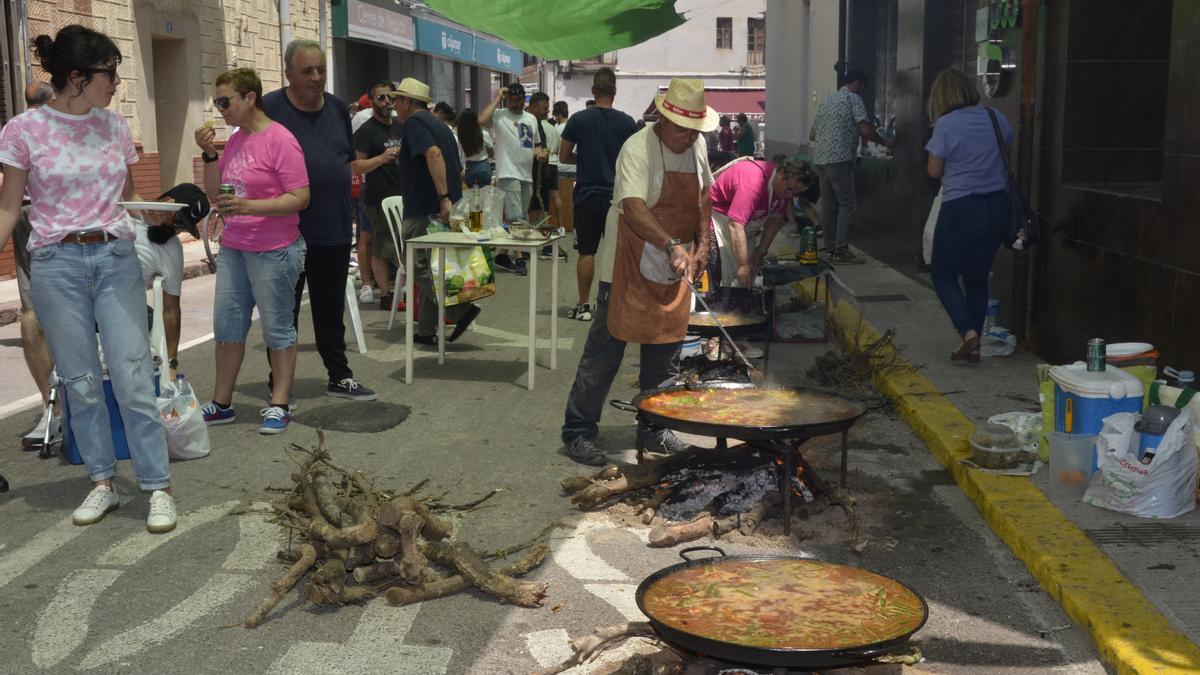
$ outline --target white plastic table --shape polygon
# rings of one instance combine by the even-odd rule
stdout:
[[[558,259],[559,241],[566,235],[555,235],[547,239],[534,241],[508,238],[495,238],[479,241],[472,235],[460,232],[442,232],[413,238],[404,241],[406,270],[414,270],[414,251],[418,249],[436,249],[439,265],[439,288],[445,289],[445,248],[469,248],[480,246],[509,249],[525,250],[530,253],[529,276],[528,353],[528,389],[533,391],[535,380],[537,277],[538,273],[538,250],[547,245],[552,247],[551,272],[550,353],[549,366],[552,371],[557,368],[557,321],[558,287]],[[405,384],[411,384],[413,380],[414,294],[414,277],[411,272],[405,275],[406,318],[405,339],[406,343]],[[437,325],[438,363],[445,364],[445,311],[444,298],[439,292]]]

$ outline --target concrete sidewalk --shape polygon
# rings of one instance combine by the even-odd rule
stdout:
[[[961,466],[958,460],[969,455],[967,439],[975,424],[995,414],[1014,411],[1038,411],[1037,357],[1023,352],[970,364],[948,359],[959,338],[931,288],[868,257],[865,265],[839,266],[835,272],[844,285],[835,284],[830,317],[841,340],[868,344],[889,328],[896,328],[896,354],[914,368],[880,374],[876,382],[948,471],[991,526],[1074,621],[1090,633],[1103,657],[1120,672],[1200,672],[1200,598],[1193,586],[1200,573],[1200,511],[1167,521],[1145,520],[1049,495],[1045,466],[1032,478],[987,475]],[[795,242],[781,237],[775,248],[785,250]],[[798,284],[796,290],[812,295],[810,282]]]
[[[206,256],[202,242],[191,237],[180,235],[183,242],[184,263],[183,278],[188,279],[210,273],[206,260]],[[10,324],[20,320],[20,298],[18,289],[17,280],[15,278],[0,281],[0,326]]]

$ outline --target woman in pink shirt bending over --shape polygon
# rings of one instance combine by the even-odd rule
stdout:
[[[194,132],[205,163],[204,188],[223,220],[214,303],[214,329],[216,369],[213,399],[202,407],[204,419],[210,425],[234,422],[233,391],[244,355],[253,309],[257,306],[273,377],[268,405],[261,410],[260,434],[277,434],[285,431],[290,420],[289,398],[296,366],[295,285],[303,266],[304,242],[300,235],[298,213],[309,204],[309,184],[304,158],[296,138],[283,126],[272,121],[262,109],[262,84],[254,69],[237,68],[217,77],[213,104],[227,125],[239,129],[230,136],[223,154],[217,155],[214,129],[204,126]],[[234,194],[220,194],[219,186],[233,185]]]

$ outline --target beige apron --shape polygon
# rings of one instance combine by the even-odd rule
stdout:
[[[611,295],[609,303],[608,324],[610,333],[620,340],[640,344],[662,344],[682,341],[686,333],[691,305],[689,288],[674,277],[669,264],[669,256],[654,244],[647,242],[635,233],[622,215],[620,216]],[[690,252],[693,241],[697,238],[700,216],[700,187],[695,173],[666,171],[664,176],[661,194],[656,204],[650,211],[669,236],[683,241]]]

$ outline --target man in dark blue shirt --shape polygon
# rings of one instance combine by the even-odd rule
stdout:
[[[431,99],[428,85],[413,78],[405,78],[391,95],[398,122],[403,124],[403,138],[398,160],[400,171],[400,186],[404,201],[401,237],[406,240],[426,234],[432,217],[448,223],[452,205],[462,197],[461,167],[458,155],[458,145],[451,129],[427,110]],[[413,340],[419,344],[436,345],[437,303],[431,275],[429,249],[415,251],[413,277],[420,294],[420,317]],[[446,318],[456,322],[448,341],[457,340],[481,312],[478,306],[468,303],[446,307]]]
[[[584,321],[592,320],[592,309],[588,303],[594,274],[594,257],[605,228],[605,222],[613,194],[616,162],[621,146],[635,132],[635,123],[629,115],[612,107],[616,91],[616,77],[612,68],[602,67],[594,75],[592,88],[595,104],[569,118],[562,132],[559,153],[560,163],[578,165],[573,195],[575,248],[578,252],[577,271],[579,304],[567,313],[569,317]]]
[[[355,157],[348,106],[343,101],[325,92],[326,60],[320,45],[313,40],[295,40],[288,44],[285,53],[285,75],[289,86],[263,96],[263,107],[268,116],[291,131],[301,145],[310,182],[310,200],[308,208],[300,212],[300,229],[306,243],[305,265],[297,284],[294,320],[298,324],[300,298],[307,281],[316,344],[328,374],[327,395],[357,400],[376,400],[376,393],[356,381],[348,364],[344,333],[345,290],[352,242],[350,187],[351,178],[350,163]]]

